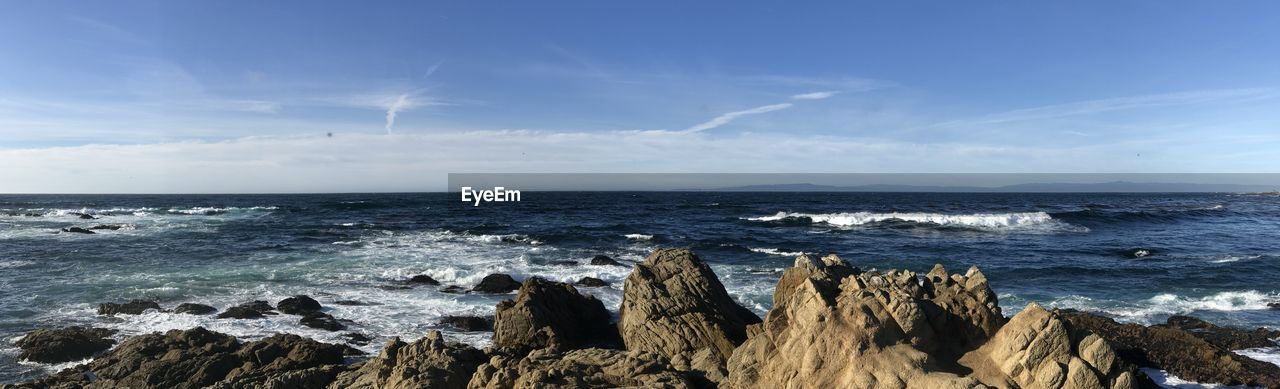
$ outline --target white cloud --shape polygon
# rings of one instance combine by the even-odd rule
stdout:
[[[1049,119],[1096,114],[1115,111],[1144,108],[1199,104],[1216,102],[1245,101],[1273,98],[1280,95],[1276,90],[1267,88],[1205,90],[1111,98],[1050,105],[1009,111],[982,116],[975,118],[950,121],[938,124],[939,127],[954,127],[997,124],[1013,122]]]
[[[792,103],[782,103],[757,107],[745,110],[726,113],[707,121],[683,130],[683,132],[690,133],[703,131],[716,128],[725,125],[742,116],[766,113],[786,109],[791,107]]]
[[[820,91],[818,92],[814,92],[794,95],[790,97],[795,100],[819,100],[829,98],[840,92],[836,91]]]
[[[414,105],[408,94],[401,94],[387,107],[386,116],[386,122],[385,127],[388,133],[391,131],[395,121],[396,116],[399,111],[411,109]]]

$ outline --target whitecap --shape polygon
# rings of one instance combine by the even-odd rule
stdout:
[[[1251,389],[1247,386],[1230,386],[1219,384],[1208,384],[1185,380],[1175,376],[1163,370],[1151,368],[1139,368],[1142,372],[1149,376],[1156,385],[1162,388],[1173,389]]]
[[[1168,293],[1160,294],[1136,303],[1093,299],[1085,296],[1073,295],[1059,298],[1049,303],[1051,307],[1075,309],[1083,311],[1103,312],[1121,321],[1154,324],[1171,315],[1187,314],[1198,311],[1209,311],[1226,312],[1270,309],[1269,304],[1280,300],[1280,294],[1259,292],[1254,290],[1226,291],[1202,297],[1191,297]]]
[[[1273,347],[1253,348],[1234,351],[1235,353],[1246,357],[1280,366],[1280,346]]]
[[[948,226],[960,226],[996,230],[1030,229],[1050,227],[1058,229],[1069,228],[1082,231],[1088,231],[1083,227],[1073,226],[1054,219],[1046,212],[987,213],[957,214],[924,213],[914,212],[889,212],[885,213],[869,212],[834,213],[813,214],[805,213],[779,212],[775,215],[743,218],[747,220],[758,221],[775,221],[806,218],[814,223],[845,227],[850,227],[889,221],[900,221]]]
[[[782,251],[776,248],[750,248],[750,251],[767,254],[774,255],[791,257],[795,257],[806,254],[803,252],[794,252]]]
[[[625,234],[624,237],[631,240],[648,241],[653,239],[654,235],[638,234]]]

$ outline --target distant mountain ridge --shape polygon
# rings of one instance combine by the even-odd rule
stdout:
[[[1099,192],[1118,193],[1130,192],[1145,193],[1176,192],[1226,192],[1233,193],[1274,191],[1278,186],[1230,184],[1166,183],[1146,183],[1122,181],[1097,183],[1028,183],[991,187],[969,186],[943,186],[879,184],[847,186],[822,185],[807,183],[751,185],[710,189],[704,191],[748,192],[752,191],[769,192],[963,192],[986,193],[1095,193]]]

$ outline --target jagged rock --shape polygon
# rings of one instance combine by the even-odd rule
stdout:
[[[510,275],[504,274],[490,274],[482,279],[480,283],[475,286],[472,290],[477,292],[486,293],[508,293],[517,289],[521,286],[520,282],[514,280]]]
[[[1082,312],[1062,310],[1057,314],[1073,327],[1089,330],[1107,341],[1115,350],[1120,359],[1139,366],[1161,369],[1182,379],[1203,383],[1217,383],[1231,385],[1261,386],[1275,388],[1280,387],[1280,366],[1248,358],[1219,347],[1184,330],[1165,326],[1144,326],[1137,324],[1120,324],[1109,318]]]
[[[125,314],[138,315],[150,309],[161,310],[160,305],[153,301],[136,299],[125,303],[101,303],[96,311],[100,315],[108,315]]]
[[[664,358],[654,353],[639,351],[626,351],[592,348],[561,352],[545,349],[533,351],[523,358],[501,355],[495,356],[475,370],[468,387],[474,389],[555,388],[688,388],[693,387],[684,374],[675,370]]]
[[[174,313],[182,313],[196,315],[208,315],[217,312],[216,308],[208,305],[193,303],[183,303],[174,308]]]
[[[564,283],[549,281],[535,277],[529,279],[521,286],[515,299],[502,301],[496,307],[493,342],[495,347],[521,353],[528,350],[546,348],[564,350],[592,345],[615,345],[617,341],[616,329],[610,325],[610,315],[602,303],[594,297],[581,295],[573,286]]]
[[[435,286],[440,285],[440,282],[429,276],[430,275],[416,275],[410,278],[408,282],[412,284],[422,284]]]
[[[343,368],[343,357],[353,349],[345,346],[326,344],[293,335],[279,335],[241,345],[233,337],[198,328],[184,331],[173,330],[163,334],[156,333],[132,337],[88,364],[70,368],[51,376],[21,385],[27,387],[90,388],[298,388],[324,388]]]
[[[90,230],[79,227],[71,227],[67,228],[62,228],[61,231],[63,232],[70,233],[91,234],[95,234],[95,232]]]
[[[308,311],[310,312],[305,312],[299,320],[299,323],[305,326],[330,331],[338,331],[346,328],[345,326],[332,316],[326,313],[315,311]]]
[[[322,308],[321,303],[306,295],[296,295],[284,299],[278,302],[276,307],[281,313],[289,314],[304,315],[311,312],[319,312]]]
[[[605,281],[598,278],[590,277],[583,277],[575,283],[576,286],[589,287],[604,287],[609,285],[609,283]]]
[[[1044,388],[1138,388],[1138,377],[1143,377],[1134,366],[1118,360],[1115,351],[1100,337],[1090,332],[1074,328],[1054,314],[1032,302],[1007,323],[982,347],[964,356],[960,362],[973,369],[973,376],[990,385],[1001,387]]]
[[[601,266],[625,266],[612,258],[608,256],[604,255],[596,255],[589,261],[590,265]]]
[[[1188,316],[1175,315],[1167,319],[1166,323],[1167,327],[1181,329],[1218,347],[1227,350],[1238,350],[1251,348],[1276,347],[1278,343],[1272,339],[1280,338],[1280,331],[1263,328],[1257,328],[1253,330],[1249,330],[1227,327],[1221,327],[1197,318]]]
[[[625,281],[618,328],[628,350],[653,352],[666,358],[680,371],[695,370],[715,382],[724,375],[724,362],[738,345],[747,339],[747,326],[761,321],[755,314],[734,302],[708,265],[687,249],[658,249],[637,265]]]
[[[736,350],[727,363],[728,377],[720,383],[722,387],[746,388],[753,387],[970,388],[981,384],[975,378],[961,376],[967,371],[954,361],[931,355],[947,342],[951,334],[939,335],[934,326],[946,329],[951,320],[961,320],[933,300],[914,272],[859,273],[833,255],[820,261],[803,255],[785,272],[775,292],[774,304],[757,333]],[[955,275],[958,286],[967,284],[965,276]],[[975,282],[974,288],[986,287]]]
[[[462,331],[493,331],[493,317],[465,316],[446,316],[441,319],[441,323],[448,325]]]
[[[18,359],[44,363],[58,363],[82,360],[109,349],[115,342],[108,337],[117,332],[109,329],[74,326],[60,329],[37,329],[26,334],[23,338],[16,342],[16,346],[21,350]]]
[[[957,274],[949,275],[944,267],[937,263],[921,282],[925,299],[920,302],[927,320],[934,332],[940,335],[936,350],[931,350],[949,359],[956,358],[980,345],[996,333],[1005,322],[997,297],[990,287],[987,279],[976,266],[972,266],[962,275]]]
[[[397,338],[390,341],[378,356],[360,365],[358,369],[340,374],[334,382],[328,386],[333,389],[356,389],[465,388],[477,366],[485,362],[487,358],[483,352],[466,345],[444,341],[439,331],[431,331],[424,337],[412,343],[406,344]]]

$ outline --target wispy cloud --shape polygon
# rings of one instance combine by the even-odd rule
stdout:
[[[386,116],[386,123],[385,127],[389,134],[390,133],[395,122],[396,116],[399,111],[411,109],[414,105],[408,94],[401,94],[387,107]]]
[[[840,92],[836,91],[817,91],[819,92],[814,92],[794,95],[790,97],[795,100],[819,100],[829,98]]]
[[[782,103],[757,107],[745,110],[731,112],[720,115],[710,120],[688,128],[681,132],[690,133],[699,132],[719,127],[729,123],[738,118],[745,116],[766,113],[790,108],[793,104],[789,103]]]
[[[969,119],[956,120],[940,123],[938,127],[954,127],[997,124],[1013,122],[1049,119],[1097,114],[1116,111],[1155,107],[1202,104],[1208,103],[1258,100],[1280,96],[1274,88],[1247,88],[1192,91],[1101,99],[1043,106],[1002,112]]]

